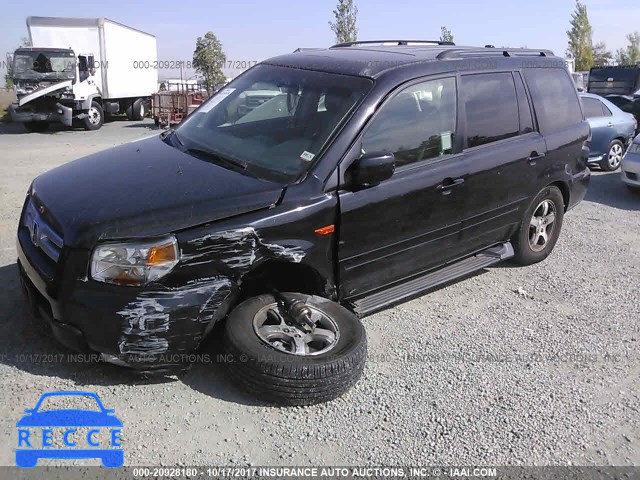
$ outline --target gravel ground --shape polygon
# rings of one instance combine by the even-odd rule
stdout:
[[[640,199],[625,190],[617,174],[594,173],[587,199],[565,217],[564,229],[554,252],[544,263],[522,269],[506,263],[364,320],[368,332],[370,361],[361,380],[351,392],[328,404],[298,408],[275,408],[262,405],[228,383],[219,364],[197,364],[185,376],[142,379],[114,366],[76,362],[30,319],[22,302],[15,259],[15,231],[24,195],[33,176],[83,155],[155,133],[149,120],[143,123],[115,121],[94,132],[60,130],[45,134],[25,134],[15,125],[0,125],[0,200],[0,465],[12,465],[17,435],[15,423],[43,392],[58,390],[96,391],[108,409],[113,407],[124,424],[125,465],[227,464],[290,465],[424,464],[429,465],[640,465],[640,301],[638,289],[640,274]],[[215,337],[202,350],[213,355],[219,350]]]

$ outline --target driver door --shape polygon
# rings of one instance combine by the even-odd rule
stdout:
[[[428,270],[456,257],[461,251],[460,233],[467,185],[465,183],[469,169],[461,153],[461,145],[456,134],[458,121],[456,77],[451,76],[413,83],[399,91],[386,101],[375,115],[347,157],[355,158],[364,153],[394,153],[396,160],[396,171],[392,177],[375,186],[360,189],[344,185],[339,192],[341,215],[338,247],[340,296],[344,299],[356,299]]]

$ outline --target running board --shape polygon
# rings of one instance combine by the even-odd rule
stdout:
[[[352,302],[356,314],[360,317],[365,316],[390,306],[398,304],[407,299],[418,295],[437,286],[444,284],[463,276],[510,258],[514,256],[514,251],[510,241],[487,249],[476,254],[427,273],[366,296]]]

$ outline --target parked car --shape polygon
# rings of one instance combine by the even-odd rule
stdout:
[[[176,127],[157,136],[104,151],[64,165],[36,177],[28,191],[18,229],[19,270],[30,304],[51,324],[54,336],[67,346],[102,353],[104,360],[145,371],[181,367],[218,322],[225,321],[223,343],[233,378],[262,399],[285,404],[306,404],[329,400],[351,388],[363,371],[367,350],[366,333],[359,318],[410,299],[440,285],[509,258],[525,266],[545,260],[559,237],[565,213],[583,199],[591,176],[587,167],[589,129],[574,85],[562,59],[545,50],[458,47],[448,42],[350,42],[322,50],[300,51],[264,61],[240,75]],[[256,85],[286,94],[255,114],[252,121],[230,120],[228,107]]]
[[[604,97],[623,111],[634,115],[640,127],[640,64],[636,65],[602,66],[591,68],[587,85],[587,92]],[[640,133],[638,129],[636,133]]]
[[[626,153],[622,163],[622,180],[633,193],[640,193],[640,133],[632,143]]]
[[[634,116],[621,110],[616,106],[604,98],[597,95],[582,93],[581,98],[584,112],[590,124],[592,136],[589,160],[589,165],[599,165],[604,171],[614,171],[618,169],[622,161],[625,150],[633,138],[637,125]]]

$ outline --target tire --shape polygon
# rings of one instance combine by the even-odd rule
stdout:
[[[610,144],[605,157],[599,164],[602,170],[611,172],[616,170],[620,167],[624,153],[624,144],[619,140],[613,140]]]
[[[224,345],[228,360],[225,364],[233,380],[260,399],[277,405],[309,405],[332,400],[349,390],[360,378],[366,361],[367,347],[366,334],[363,326],[357,317],[339,304],[320,297],[287,292],[286,297],[290,300],[300,300],[313,309],[313,319],[322,318],[317,324],[322,326],[324,332],[336,329],[335,341],[319,342],[306,342],[300,337],[298,345],[304,345],[312,353],[300,354],[288,353],[284,350],[294,345],[283,340],[277,348],[278,339],[272,337],[272,343],[260,338],[257,332],[265,316],[269,318],[277,304],[272,295],[261,295],[245,301],[231,312],[225,324]],[[297,333],[304,332],[281,322],[275,329],[285,328]],[[282,335],[278,338],[288,338]]]
[[[126,112],[128,119],[134,121],[138,121],[143,120],[146,114],[146,107],[143,100],[139,98],[134,101],[126,110]]]
[[[89,131],[96,130],[100,129],[104,122],[104,112],[101,105],[97,102],[93,101],[86,117],[82,120],[84,128]]]
[[[24,125],[25,129],[29,132],[34,133],[40,133],[46,131],[49,127],[49,122],[43,121],[34,121],[32,122],[25,122]]]
[[[538,193],[525,212],[520,226],[513,240],[515,253],[514,261],[521,265],[530,265],[546,259],[553,249],[561,231],[565,211],[564,200],[561,192],[556,186],[548,186]],[[553,212],[553,220],[548,216]],[[544,223],[539,222],[544,219]],[[537,220],[534,225],[534,219]]]

